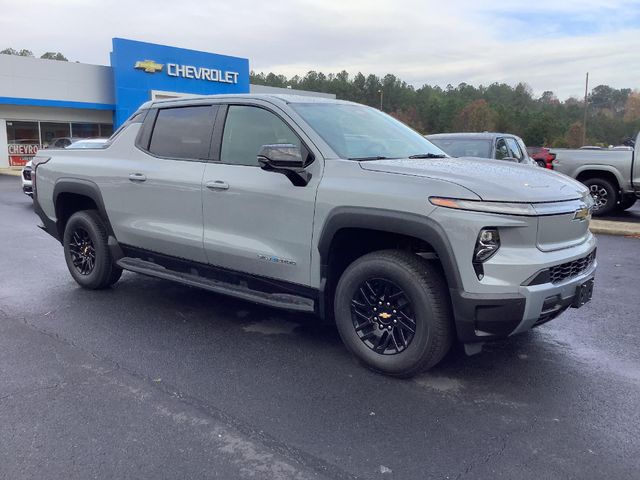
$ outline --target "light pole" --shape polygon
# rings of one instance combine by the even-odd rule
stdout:
[[[380,95],[380,109],[382,112],[383,106],[383,90],[381,89],[379,89],[378,92]]]
[[[586,76],[585,87],[584,106],[583,129],[582,141],[582,145],[584,146],[586,142],[587,117],[588,101],[588,84],[589,74],[587,71]]]

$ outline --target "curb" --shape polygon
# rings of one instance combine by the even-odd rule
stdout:
[[[5,175],[21,177],[21,169],[1,168],[0,169],[0,175]]]
[[[592,233],[597,234],[601,234],[625,236],[636,236],[640,237],[640,223],[620,222],[616,221],[598,220],[591,220],[589,228]]]

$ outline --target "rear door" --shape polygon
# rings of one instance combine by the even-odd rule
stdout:
[[[257,154],[262,144],[291,143],[307,149],[310,143],[300,128],[281,109],[265,103],[227,105],[219,113],[214,138],[220,139],[219,147],[213,155],[215,159],[206,166],[203,183],[204,245],[209,264],[246,273],[309,286],[311,243],[316,191],[321,177],[322,167],[319,157],[308,167],[312,180],[305,186],[294,186],[285,175],[261,169],[257,161]]]
[[[151,110],[146,117],[136,141],[136,149],[132,145],[127,150],[126,158],[119,158],[117,181],[105,182],[102,188],[114,231],[119,242],[123,244],[186,259],[202,262],[206,261],[203,246],[202,179],[209,156],[214,117],[217,107],[210,105],[191,105]]]

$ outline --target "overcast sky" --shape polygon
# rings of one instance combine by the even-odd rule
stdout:
[[[108,65],[112,37],[121,37],[249,58],[251,70],[303,75],[309,70],[332,72],[394,74],[417,87],[426,83],[441,85],[507,83],[527,82],[538,96],[545,90],[552,90],[561,98],[584,95],[584,74],[589,70],[591,86],[606,84],[616,87],[640,88],[640,0],[492,0],[486,1],[322,0],[282,1],[274,0],[180,1],[148,0],[109,1],[79,0],[0,0],[0,47],[27,48],[39,55],[48,50],[60,51],[73,61]]]

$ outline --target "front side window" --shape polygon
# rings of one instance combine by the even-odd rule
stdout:
[[[191,106],[189,107],[181,107],[161,109],[158,112],[149,147],[149,152],[157,156],[181,159],[208,159],[213,123],[213,108],[209,106]]]
[[[224,128],[220,160],[223,163],[252,166],[258,166],[257,155],[263,145],[276,144],[292,144],[300,147],[301,143],[299,139],[289,126],[273,113],[258,107],[250,106],[230,105],[228,111]]]
[[[508,148],[504,138],[499,138],[496,142],[496,147],[495,158],[500,160],[506,158],[510,156]]]
[[[506,141],[509,148],[511,152],[511,156],[521,161],[523,157],[523,153],[522,153],[518,144],[514,138],[507,138]]]
[[[340,158],[356,160],[365,160],[374,158],[404,158],[412,156],[446,156],[442,150],[418,133],[392,117],[373,108],[355,104],[329,103],[295,103],[290,106],[315,130]]]
[[[491,140],[474,139],[434,138],[429,140],[452,157],[471,157],[490,158],[491,154]]]

